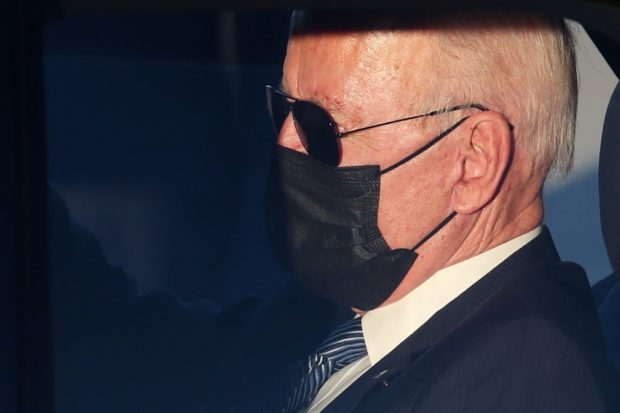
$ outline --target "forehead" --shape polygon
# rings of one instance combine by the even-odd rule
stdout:
[[[411,88],[419,74],[422,63],[426,60],[427,48],[423,39],[411,33],[393,32],[379,32],[347,33],[314,33],[294,36],[290,39],[283,70],[283,86],[290,94],[303,99],[316,101],[334,107],[363,104],[371,99],[374,104],[379,100],[389,100],[394,103],[400,101],[404,91]]]

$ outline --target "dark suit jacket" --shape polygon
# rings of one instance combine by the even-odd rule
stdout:
[[[602,331],[606,346],[606,353],[610,361],[616,370],[620,371],[620,279],[617,273],[613,273],[597,283],[592,287],[592,291],[598,311]]]
[[[347,389],[327,407],[326,412],[592,412],[617,411],[620,392],[616,375],[604,358],[604,349],[595,309],[585,273],[575,264],[561,262],[546,228],[539,237],[518,251],[436,314],[418,330]],[[280,386],[279,373],[288,365],[310,353],[327,334],[328,327],[349,314],[324,303],[316,302],[299,292],[290,291],[256,314],[256,318],[223,360],[222,384],[229,380],[232,396],[219,399],[218,411],[275,411],[274,401]]]

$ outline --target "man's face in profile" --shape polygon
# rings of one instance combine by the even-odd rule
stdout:
[[[421,109],[416,106],[416,96],[420,96],[425,77],[433,75],[427,68],[430,49],[421,35],[391,32],[355,33],[342,32],[302,34],[290,38],[283,74],[282,88],[291,96],[316,103],[328,111],[342,132],[414,115]],[[444,174],[453,157],[451,153],[456,136],[452,136],[421,156],[381,177],[378,224],[382,234],[391,248],[410,248],[424,234],[451,212],[449,194],[438,191],[447,178]],[[419,119],[359,132],[341,139],[342,155],[340,166],[375,165],[386,168],[417,150],[434,137],[434,130]],[[280,145],[299,151],[305,151],[289,115],[277,140]]]
[[[331,16],[295,15],[283,70],[282,90],[291,103],[301,100],[320,106],[332,118],[340,137],[340,170],[329,170],[323,175],[344,174],[349,166],[378,167],[376,208],[365,215],[372,217],[363,222],[347,221],[354,232],[373,219],[372,231],[358,230],[363,233],[380,232],[385,250],[375,250],[364,243],[360,253],[353,251],[347,268],[355,268],[361,260],[400,250],[415,251],[415,265],[402,263],[409,269],[384,305],[403,297],[439,270],[479,254],[536,227],[542,220],[542,201],[540,189],[555,156],[563,169],[570,165],[572,125],[573,92],[572,56],[561,28],[530,16],[504,17],[505,24],[497,24],[498,16],[482,13],[465,20],[443,15],[400,16]],[[288,266],[310,278],[308,285],[324,283],[313,279],[312,272],[324,272],[317,263],[323,250],[332,248],[335,262],[344,262],[335,252],[337,248],[362,245],[356,235],[339,236],[328,225],[342,221],[324,219],[329,213],[311,215],[317,200],[323,199],[320,190],[296,206],[311,213],[306,222],[314,223],[302,230],[284,226],[280,234],[300,253]],[[304,124],[280,113],[278,144],[305,154],[309,135],[317,140],[332,137],[329,132],[309,134],[306,129],[317,130],[315,125]],[[280,174],[294,179],[310,175],[307,163],[293,172]],[[427,113],[438,115],[391,123],[396,120]],[[361,272],[380,279],[385,270],[377,266],[377,271]],[[325,232],[299,240],[327,223]],[[343,275],[344,264],[326,265]],[[559,105],[540,104],[557,100],[567,103]],[[331,202],[334,211],[345,202]],[[316,254],[309,264],[302,257]],[[304,181],[299,187],[317,187]],[[298,201],[299,190],[290,197]],[[326,193],[335,187],[325,184]],[[314,106],[303,103],[296,108]],[[312,158],[321,158],[312,150]],[[292,210],[284,206],[280,213]],[[545,70],[551,65],[558,70]]]
[[[289,42],[283,70],[282,90],[293,98],[315,103],[328,112],[336,124],[339,132],[346,132],[446,108],[429,106],[433,92],[426,83],[438,75],[432,71],[434,56],[431,42],[423,31],[406,30],[356,31],[332,31],[294,33]],[[453,130],[449,128],[459,120],[486,113],[469,107],[427,119],[419,118],[360,131],[341,137],[341,159],[339,167],[376,165],[389,173],[381,174],[376,218],[377,226],[385,242],[393,250],[410,250],[428,235],[439,229],[455,210],[453,189],[463,175],[462,161],[464,152],[471,151],[466,135],[472,128],[465,122]],[[461,242],[460,235],[449,238],[443,230],[439,236],[431,238],[415,249],[417,256],[415,267],[408,266],[410,271],[417,271],[423,276],[407,278],[382,305],[396,301],[445,263]],[[292,117],[288,115],[280,131],[277,144],[306,154]],[[406,159],[421,150],[445,130],[452,130],[417,157]],[[429,259],[428,251],[433,251],[434,256]]]

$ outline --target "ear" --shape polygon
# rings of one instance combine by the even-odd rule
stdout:
[[[498,191],[509,165],[513,149],[512,134],[508,121],[499,112],[485,111],[470,117],[464,126],[465,138],[461,140],[462,144],[460,155],[460,176],[455,186],[453,198],[453,206],[455,211],[460,214],[471,214],[478,211],[491,202]]]

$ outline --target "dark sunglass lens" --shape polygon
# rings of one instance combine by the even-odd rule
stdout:
[[[302,101],[298,101],[293,104],[293,112],[298,133],[306,150],[310,156],[332,166],[337,166],[340,161],[340,144],[330,116],[324,109],[319,106],[309,102]]]
[[[291,104],[286,97],[278,93],[271,87],[267,87],[266,90],[268,108],[276,134],[280,134],[279,133],[291,109]]]

